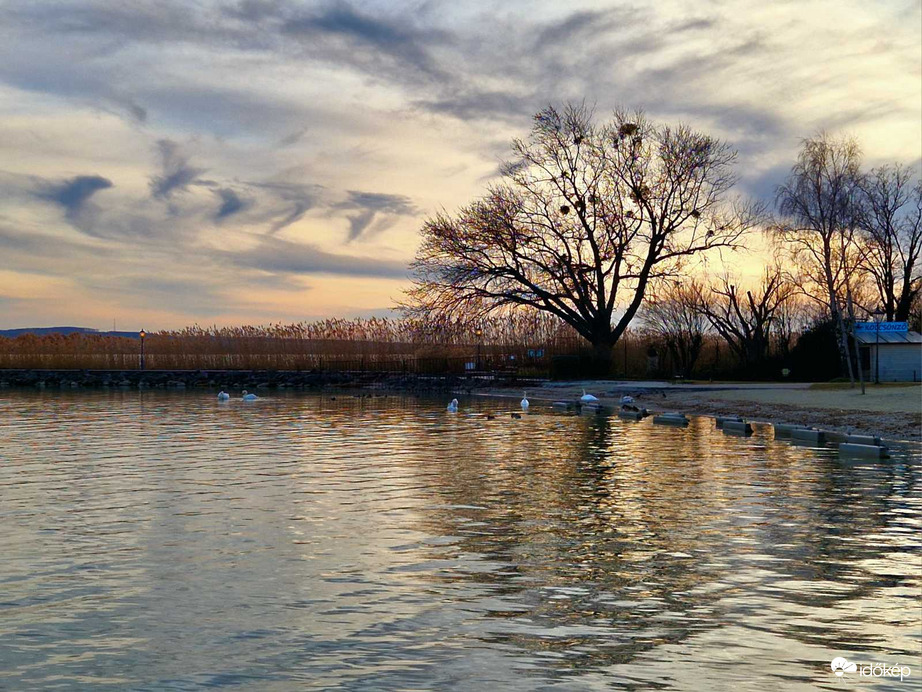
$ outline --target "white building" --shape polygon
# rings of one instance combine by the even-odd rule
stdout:
[[[860,348],[862,365],[866,372],[867,381],[894,382],[913,382],[922,381],[922,334],[910,331],[857,331],[855,336]]]

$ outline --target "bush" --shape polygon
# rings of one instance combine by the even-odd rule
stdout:
[[[790,355],[791,380],[810,381],[816,382],[831,380],[842,375],[838,348],[835,321],[827,320],[813,325],[800,336]]]

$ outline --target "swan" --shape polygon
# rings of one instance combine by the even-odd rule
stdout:
[[[529,408],[530,404],[527,398],[527,392],[523,392],[523,398],[520,403],[523,411],[527,411]]]
[[[628,395],[626,395],[621,397],[620,402],[623,405],[633,404],[634,402],[634,398]]]
[[[580,399],[580,402],[585,403],[595,403],[599,401],[599,399],[593,395],[585,393],[587,392],[583,388],[583,394]]]
[[[456,399],[452,399],[452,401],[448,404],[447,411],[450,412],[457,412],[458,410],[458,400]]]
[[[242,395],[242,399],[245,401],[253,401],[258,399],[257,395],[253,394],[247,392],[247,390],[243,390]]]
[[[230,395],[222,390],[218,393],[217,398],[220,401],[225,401],[230,399]]]

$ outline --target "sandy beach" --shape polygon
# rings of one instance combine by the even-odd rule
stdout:
[[[629,394],[635,398],[637,404],[653,411],[677,410],[692,414],[715,416],[737,414],[752,421],[778,423],[802,423],[837,431],[859,434],[872,434],[891,439],[919,441],[922,430],[922,384],[866,386],[866,394],[862,395],[858,387],[851,389],[846,385],[774,384],[720,384],[704,385],[651,382],[593,381],[582,383],[550,383],[528,390],[529,400],[545,402],[578,399],[584,390],[598,397],[602,403],[616,405],[621,396]],[[488,394],[498,396],[521,397],[522,392],[497,388]]]

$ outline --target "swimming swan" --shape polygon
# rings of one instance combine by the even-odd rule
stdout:
[[[523,398],[520,403],[523,411],[527,411],[529,408],[530,404],[528,400],[527,399],[527,392],[523,392]]]
[[[585,403],[595,403],[599,401],[597,397],[586,393],[585,389],[583,389],[583,394],[580,399],[580,402]]]
[[[457,399],[453,399],[448,405],[447,410],[449,412],[457,412],[458,410],[458,401]]]
[[[222,390],[218,393],[217,398],[220,401],[225,401],[230,399],[230,395]]]
[[[254,401],[258,399],[257,395],[253,394],[247,392],[247,390],[243,390],[242,395],[242,400],[247,401]]]
[[[620,402],[623,405],[633,404],[634,402],[634,398],[628,395],[626,395],[621,397]]]

